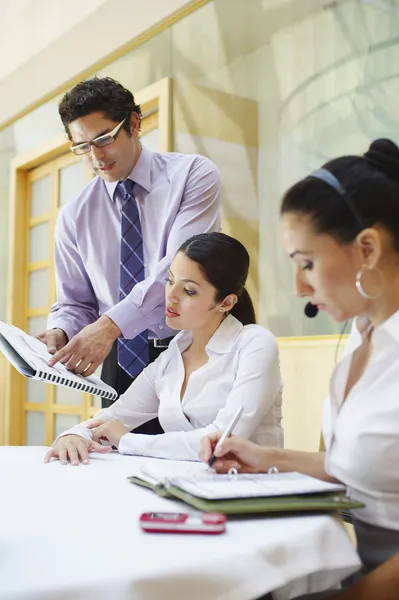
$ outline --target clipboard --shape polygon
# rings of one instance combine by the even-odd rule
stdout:
[[[341,490],[314,493],[292,494],[251,497],[208,499],[189,492],[176,484],[173,479],[160,481],[146,475],[142,477],[136,475],[128,477],[128,481],[151,490],[162,497],[181,501],[202,512],[217,512],[229,515],[262,514],[319,513],[342,511],[347,511],[364,507],[364,504],[348,497],[343,486],[339,486]]]

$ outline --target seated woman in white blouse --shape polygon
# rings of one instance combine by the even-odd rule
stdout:
[[[365,508],[354,511],[354,521],[359,553],[366,571],[373,571],[350,588],[340,593],[330,591],[319,597],[344,600],[397,600],[399,596],[399,148],[388,140],[376,140],[363,157],[346,156],[332,161],[292,187],[285,195],[281,209],[284,247],[296,266],[296,294],[302,297],[309,297],[312,303],[339,322],[358,317],[343,358],[334,371],[330,383],[330,395],[325,404],[323,431],[326,453],[312,453],[256,446],[234,436],[224,442],[222,451],[214,466],[221,473],[233,465],[241,471],[262,472],[275,465],[280,471],[299,471],[327,481],[338,480],[347,485],[351,496],[365,504]],[[215,433],[204,439],[201,457],[207,462],[221,434]]]
[[[170,344],[168,349],[144,370],[121,397],[110,407],[102,410],[92,419],[74,427],[59,436],[46,456],[45,462],[56,456],[64,464],[68,459],[74,464],[87,463],[89,451],[105,451],[100,442],[104,438],[116,447],[120,453],[181,460],[197,460],[201,439],[206,433],[225,428],[240,405],[245,408],[236,429],[239,434],[257,443],[283,446],[283,432],[281,427],[282,383],[280,374],[277,341],[270,332],[256,324],[253,306],[245,287],[249,266],[249,256],[244,246],[237,240],[222,233],[215,232],[193,236],[182,245],[172,262],[166,287],[166,322],[171,328],[181,330]],[[130,430],[158,416],[165,433],[157,435],[132,434]]]

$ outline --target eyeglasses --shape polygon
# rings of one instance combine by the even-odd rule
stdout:
[[[126,118],[121,122],[110,132],[100,136],[88,142],[84,142],[70,147],[70,149],[74,154],[79,155],[85,154],[90,152],[92,144],[93,145],[98,148],[104,147],[114,142],[122,126],[126,120]]]

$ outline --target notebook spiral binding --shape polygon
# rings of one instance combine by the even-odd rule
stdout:
[[[48,381],[52,383],[56,383],[81,391],[108,399],[113,399],[113,394],[105,390],[100,390],[88,384],[69,380],[61,376],[57,376],[46,372],[47,371],[39,371],[38,369],[37,374],[41,379]]]

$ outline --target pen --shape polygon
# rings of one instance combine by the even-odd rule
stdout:
[[[241,405],[237,411],[232,420],[222,435],[217,443],[208,463],[208,466],[212,466],[217,457],[215,455],[215,451],[220,447],[221,447],[224,442],[232,433],[243,411],[243,407]]]

